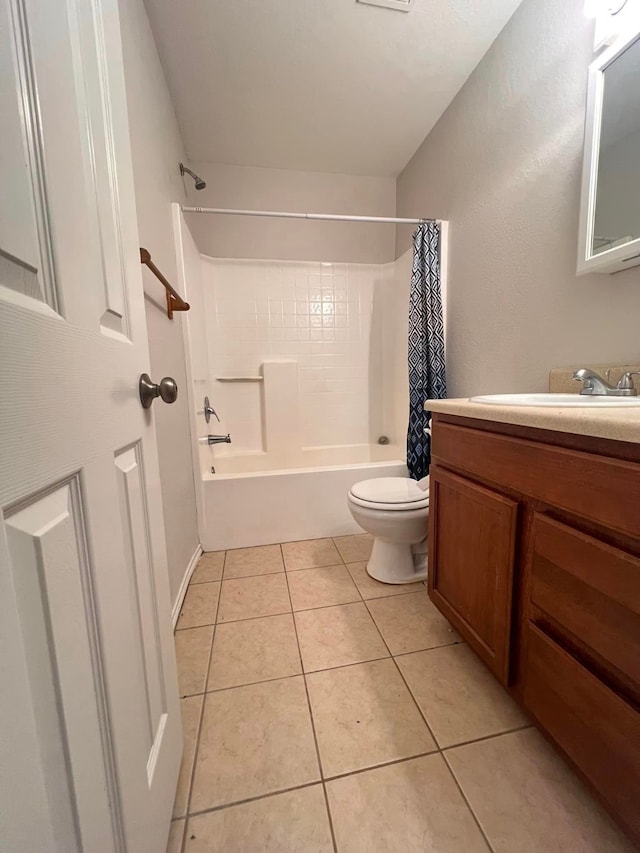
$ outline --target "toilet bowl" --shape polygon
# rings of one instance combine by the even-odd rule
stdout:
[[[367,568],[368,575],[382,582],[396,584],[409,583],[425,579],[427,575],[427,532],[429,508],[429,490],[428,477],[418,482],[408,478],[393,477],[367,480],[355,484],[349,491],[348,506],[355,521],[375,538]]]

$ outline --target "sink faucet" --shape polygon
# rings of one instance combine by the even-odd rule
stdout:
[[[584,383],[580,393],[582,395],[599,396],[637,396],[637,392],[632,377],[638,373],[634,371],[630,371],[623,374],[616,386],[613,386],[596,372],[588,368],[583,368],[574,372],[573,379]]]

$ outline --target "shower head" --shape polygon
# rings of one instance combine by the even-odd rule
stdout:
[[[195,190],[203,190],[206,186],[206,182],[191,170],[182,163],[179,164],[180,170],[180,174],[184,176],[185,172],[193,178],[195,182]]]

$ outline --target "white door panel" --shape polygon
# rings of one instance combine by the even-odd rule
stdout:
[[[55,836],[59,848],[71,851],[110,849],[111,824],[105,791],[114,780],[107,777],[102,754],[103,726],[105,722],[105,708],[96,699],[103,696],[99,654],[99,646],[79,480],[74,477],[31,499],[5,517],[11,565],[19,567],[14,578],[38,731],[38,738]],[[91,820],[82,823],[84,834],[81,839],[78,813],[91,815]]]
[[[0,113],[3,125],[0,159],[0,535],[0,678],[3,727],[0,736],[0,845],[5,852],[164,853],[181,751],[181,733],[153,418],[162,412],[142,409],[137,392],[138,376],[149,369],[121,53],[117,0],[0,0]]]

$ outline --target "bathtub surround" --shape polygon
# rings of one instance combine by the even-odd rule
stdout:
[[[217,457],[250,452],[274,452],[274,445],[292,455],[301,448],[368,444],[384,433],[380,383],[369,381],[381,349],[380,326],[373,327],[374,291],[385,273],[381,266],[375,265],[204,259],[203,274],[212,399],[222,419],[221,431],[233,431],[233,445],[219,450]],[[254,376],[261,374],[264,363],[264,383],[219,383],[215,377]]]
[[[406,477],[406,442],[408,398],[407,365],[407,324],[411,254],[394,263],[382,265],[211,258],[199,255],[184,212],[173,206],[180,285],[195,309],[186,316],[188,377],[199,533],[204,550],[265,544],[295,538],[357,533],[345,496],[356,482],[374,477]],[[202,411],[205,395],[218,414],[214,432],[230,436],[230,443],[211,443]],[[447,222],[440,222],[440,240],[442,293],[446,293]]]
[[[553,364],[634,361],[638,353],[637,319],[640,315],[640,269],[613,275],[576,276],[579,201],[588,64],[593,58],[593,22],[584,17],[584,0],[524,0],[453,102],[398,178],[398,216],[411,216],[427,210],[450,220],[455,240],[450,258],[448,367],[449,393],[455,396],[497,392],[546,390],[547,373]],[[397,253],[408,247],[411,230],[398,227]]]

